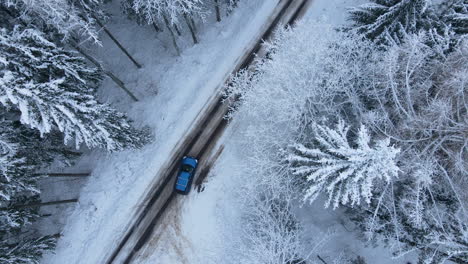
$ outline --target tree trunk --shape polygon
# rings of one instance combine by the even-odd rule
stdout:
[[[214,0],[215,4],[216,18],[217,22],[220,22],[221,20],[220,13],[219,4],[219,0]]]
[[[196,35],[197,31],[197,28],[194,21],[192,17],[189,17],[189,19],[191,23],[193,29]]]
[[[153,28],[154,28],[156,32],[162,32],[162,29],[157,25],[155,21],[153,21],[152,26],[153,24]]]
[[[41,175],[45,175],[49,177],[86,177],[90,176],[90,173],[46,173],[40,174],[42,173],[35,173],[37,174],[32,174],[37,176]]]
[[[163,19],[165,23],[166,27],[168,30],[172,38],[172,41],[175,49],[178,56],[180,56],[180,50],[177,44],[175,35],[171,28],[168,20],[165,14],[163,14]]]
[[[101,70],[109,77],[122,89],[135,101],[139,101],[133,93],[125,87],[124,83],[110,71],[104,69],[100,63],[81,49],[73,40],[71,44],[73,48],[74,48],[81,54],[91,62],[98,68]]]
[[[178,36],[181,36],[181,33],[177,25],[177,24],[174,23],[173,26]]]
[[[133,63],[137,68],[141,68],[141,66],[128,52],[120,43],[111,33],[102,23],[93,13],[93,18],[95,19],[98,24],[106,33],[114,42],[121,50]]]
[[[4,207],[0,208],[0,211],[4,211],[12,209],[18,209],[35,207],[39,207],[49,205],[53,205],[70,203],[74,203],[78,202],[78,199],[66,199],[68,200],[63,200],[47,202],[33,202],[35,203],[17,205],[9,207]]]
[[[184,13],[184,18],[186,19],[187,22],[187,18],[188,18],[189,21],[190,21],[190,24],[192,26],[193,31],[195,34],[196,35],[197,32],[197,29],[194,20],[193,20],[193,13],[192,12],[188,13],[188,17],[186,13]],[[182,4],[186,9],[189,9],[185,3],[182,3]],[[185,18],[185,16],[187,16],[187,18]]]
[[[47,176],[50,177],[89,177],[90,175],[90,173],[48,173]]]
[[[325,264],[326,264],[328,263],[324,261],[326,260],[322,260],[324,259],[322,258],[318,255],[317,254],[317,258],[322,262]]]
[[[194,44],[197,44],[198,42],[195,31],[194,30],[186,14],[184,13],[183,15],[186,23],[190,31]]]

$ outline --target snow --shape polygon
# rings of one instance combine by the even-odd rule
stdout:
[[[128,88],[141,100],[135,103],[109,79],[105,80],[99,95],[129,114],[137,126],[149,125],[155,135],[155,141],[140,150],[109,154],[95,151],[84,156],[72,170],[81,171],[93,170],[90,178],[83,184],[79,179],[76,190],[66,190],[72,194],[81,187],[80,199],[73,211],[65,210],[64,214],[68,216],[63,235],[58,244],[56,253],[45,256],[42,263],[103,263],[104,255],[110,253],[126,230],[129,219],[135,212],[150,183],[157,180],[157,174],[176,144],[187,132],[197,115],[231,70],[236,59],[279,0],[243,1],[230,17],[217,24],[210,23],[200,28],[200,44],[192,46],[188,35],[179,39],[183,51],[181,57],[174,57],[175,52],[167,35],[156,34],[150,26],[142,28],[116,14],[107,26],[143,67],[139,70],[103,35],[103,48],[92,48],[91,52],[123,80]],[[188,196],[178,196],[162,218],[151,239],[136,257],[134,263],[236,263],[235,259],[231,259],[229,246],[237,242],[240,227],[236,225],[240,216],[233,191],[238,183],[239,169],[244,162],[242,151],[233,139],[243,124],[233,121],[220,142],[225,145],[224,151],[207,179],[205,191],[199,193],[193,190]],[[393,259],[389,250],[379,245],[373,247],[365,245],[353,228],[353,224],[347,221],[342,209],[332,210],[323,208],[325,197],[320,197],[315,203],[296,207],[297,215],[305,229],[305,242],[314,241],[317,237],[330,236],[321,249],[320,256],[330,264],[342,254],[349,256],[364,256],[367,262],[383,264],[414,262],[415,256],[410,254],[401,259]],[[307,15],[311,19],[320,20],[338,26],[346,22],[345,11],[348,6],[355,6],[365,2],[364,0],[314,0]],[[118,14],[118,6],[109,6],[111,13]],[[59,182],[58,188],[67,188],[68,183]],[[313,254],[310,263],[319,262]],[[64,225],[63,221],[57,221],[56,225]]]
[[[260,27],[268,17],[278,1],[243,1],[232,15],[218,24],[207,23],[205,28],[200,28],[200,44],[190,47],[189,36],[179,37],[183,51],[181,57],[173,57],[174,52],[167,37],[157,35],[150,26],[140,27],[119,14],[117,2],[108,7],[114,15],[108,25],[109,29],[138,61],[143,64],[143,68],[138,71],[107,37],[103,35],[103,48],[90,47],[91,53],[102,61],[107,68],[123,79],[127,87],[134,92],[140,101],[134,104],[109,78],[104,81],[100,96],[128,113],[137,126],[150,126],[155,136],[154,141],[138,151],[132,150],[109,154],[98,151],[89,152],[70,170],[75,171],[92,170],[92,174],[82,188],[79,199],[72,213],[67,215],[67,220],[55,253],[44,256],[42,263],[103,263],[106,254],[110,254],[128,226],[128,222],[138,209],[137,205],[146,192],[150,183],[157,180],[158,171],[180,139],[186,134],[197,115],[204,107],[206,102],[220,87],[249,42],[257,35]],[[208,196],[206,202],[212,198]]]
[[[348,8],[356,6],[368,2],[364,0],[332,0],[334,1],[326,0],[313,0],[307,16],[307,17],[311,19],[326,22],[331,24],[337,26],[343,25],[346,21],[346,12]]]
[[[216,167],[210,172],[206,189],[199,193],[194,190],[186,197],[178,197],[172,208],[168,208],[168,212],[163,218],[149,241],[135,259],[134,263],[207,263],[230,263],[228,259],[227,245],[237,238],[235,228],[239,213],[236,208],[233,192],[230,190],[235,186],[237,181],[236,177],[240,161],[237,153],[232,150],[234,144],[225,146],[230,150],[221,154]],[[223,135],[222,141],[228,141],[232,134]],[[230,238],[231,242],[225,239]]]
[[[150,240],[136,257],[135,263],[238,263],[232,253],[230,246],[235,245],[239,236],[241,227],[236,224],[239,220],[241,214],[238,210],[236,198],[233,191],[239,183],[240,168],[245,161],[244,156],[244,150],[239,147],[236,141],[237,131],[241,130],[245,124],[233,120],[219,143],[225,145],[223,153],[207,178],[204,191],[200,193],[193,190],[188,197],[178,197],[173,207],[168,209]],[[409,254],[402,258],[393,259],[390,251],[381,245],[365,245],[358,233],[353,231],[353,223],[347,222],[342,209],[333,210],[325,209],[323,205],[326,197],[321,197],[313,204],[307,204],[296,208],[297,215],[305,229],[305,243],[310,242],[312,247],[317,238],[327,237],[319,252],[320,256],[328,263],[333,263],[342,255],[354,257],[361,256],[365,257],[367,263],[389,264],[394,263],[415,263],[415,254]],[[336,1],[316,0],[312,4],[307,15],[309,18],[324,21],[335,26],[345,23],[345,7],[359,5],[365,1],[359,0],[340,0]],[[311,255],[308,263],[321,263],[315,255]]]

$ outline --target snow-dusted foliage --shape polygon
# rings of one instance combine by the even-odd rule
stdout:
[[[22,166],[23,160],[18,158],[17,153],[17,145],[12,143],[7,140],[3,134],[0,137],[0,149],[1,153],[0,162],[0,200],[9,201],[13,195],[22,190],[31,188],[30,186],[21,180],[22,176],[16,174],[15,170],[17,166]]]
[[[434,26],[433,15],[430,9],[430,1],[426,0],[371,0],[371,3],[365,4],[359,7],[350,10],[350,18],[353,22],[352,28],[358,32],[365,35],[367,38],[375,40],[378,42],[385,42],[387,38],[394,39],[400,39],[402,33],[416,33],[422,29],[429,29]]]
[[[336,39],[337,35],[330,27],[324,26],[306,25],[311,28],[307,33],[307,38],[298,34],[293,34],[291,30],[277,31],[277,41],[268,44],[268,52],[274,54],[274,60],[267,60],[259,62],[255,69],[241,72],[231,78],[231,84],[227,88],[226,96],[238,96],[240,108],[229,116],[244,120],[250,126],[241,132],[248,140],[246,142],[251,150],[260,149],[257,159],[263,159],[265,150],[270,149],[270,155],[275,156],[276,162],[282,158],[279,150],[291,144],[298,127],[302,131],[307,123],[311,121],[305,112],[310,111],[333,110],[330,106],[336,95],[336,88],[324,87],[324,81],[339,85],[334,77],[336,73],[323,71],[318,67],[327,68],[338,68],[334,61],[339,61],[344,58],[331,57],[333,48],[329,46],[331,40]],[[300,52],[307,49],[308,53]]]
[[[467,153],[466,120],[467,112],[465,95],[467,91],[466,83],[468,62],[466,54],[468,46],[465,40],[448,53],[448,46],[442,43],[427,45],[427,34],[421,33],[417,35],[406,36],[402,45],[393,45],[384,55],[378,68],[387,70],[383,76],[373,76],[375,86],[367,91],[369,108],[364,116],[367,123],[377,133],[389,136],[403,149],[399,162],[405,179],[392,185],[372,206],[372,215],[364,225],[369,235],[381,234],[398,242],[390,244],[398,254],[403,254],[416,248],[422,251],[421,258],[428,263],[442,263],[448,259],[458,262],[468,258],[466,238],[467,202],[466,190]]]
[[[143,141],[142,133],[131,128],[125,116],[114,110],[108,105],[99,103],[94,96],[96,87],[100,80],[101,76],[98,70],[87,66],[83,59],[74,53],[57,46],[45,38],[43,34],[33,29],[24,29],[16,27],[11,31],[1,28],[0,35],[0,41],[1,63],[3,67],[0,78],[0,104],[9,109],[17,109],[21,114],[21,122],[39,131],[43,135],[57,129],[63,133],[65,143],[72,142],[77,148],[83,144],[92,148],[97,147],[104,148],[110,151],[122,149],[124,147],[133,147],[140,146]]]
[[[4,175],[8,175],[0,180],[0,184],[2,195],[0,202],[0,263],[38,263],[43,252],[47,250],[51,250],[55,242],[55,238],[51,237],[31,238],[26,238],[23,233],[27,227],[39,217],[38,210],[34,208],[17,208],[16,206],[30,202],[37,201],[37,196],[38,190],[35,183],[38,177],[34,176],[30,174],[34,167],[26,165],[25,160],[19,160],[14,167],[9,169]]]
[[[26,196],[38,194],[39,190],[36,186],[36,182],[39,176],[34,174],[41,168],[46,167],[54,161],[58,164],[69,165],[78,155],[78,153],[68,150],[63,145],[63,138],[59,132],[55,131],[43,137],[41,137],[39,132],[28,128],[22,125],[17,121],[12,121],[4,120],[0,122],[0,148],[2,155],[0,159],[0,207],[4,207],[15,202],[15,196]]]
[[[468,189],[466,176],[468,168],[467,105],[467,42],[462,34],[453,41],[453,32],[425,31],[424,23],[419,27],[416,21],[414,34],[404,26],[396,41],[387,42],[385,49],[354,31],[339,33],[313,23],[298,26],[294,31],[283,31],[270,47],[271,60],[259,62],[255,71],[245,71],[234,77],[228,94],[241,97],[238,110],[231,115],[251,124],[241,132],[248,140],[249,158],[253,160],[252,173],[281,171],[291,164],[280,162],[289,156],[281,150],[291,146],[293,155],[288,157],[297,165],[291,172],[301,176],[312,175],[311,180],[324,184],[302,196],[318,194],[318,190],[328,191],[334,207],[342,202],[354,205],[349,213],[370,239],[382,239],[392,248],[397,256],[419,250],[421,263],[441,263],[447,260],[463,263],[468,259],[466,236]],[[330,129],[320,120],[336,120],[343,119],[351,129]],[[395,5],[421,3],[421,20],[429,8],[421,1],[392,1]],[[363,162],[349,170],[349,158]],[[360,185],[359,179],[361,170],[363,179],[373,181]],[[307,191],[310,183],[305,177],[296,177],[302,179]],[[356,129],[362,124],[368,131]],[[377,139],[373,144],[369,143],[371,138]],[[347,189],[346,183],[355,187]],[[416,13],[410,18],[419,18]],[[405,10],[400,10],[405,18]],[[358,168],[376,168],[368,170]]]
[[[282,163],[284,148],[295,141],[298,127],[304,128],[303,122],[305,117],[303,113],[308,109],[308,99],[315,95],[329,98],[334,96],[334,91],[308,89],[311,87],[321,87],[319,72],[313,67],[322,62],[332,62],[329,58],[330,53],[329,40],[337,37],[332,29],[306,25],[312,28],[308,39],[293,33],[289,30],[277,32],[278,40],[273,44],[269,44],[269,51],[274,53],[274,61],[267,60],[258,62],[256,69],[249,71],[243,71],[232,77],[231,83],[227,88],[226,96],[237,96],[240,100],[236,110],[231,113],[231,117],[235,117],[233,127],[239,122],[243,126],[236,131],[235,140],[245,159],[245,169],[239,179],[239,210],[242,214],[242,220],[239,224],[242,233],[240,244],[234,244],[236,263],[302,263],[310,261],[309,255],[317,243],[305,243],[301,238],[302,227],[297,221],[292,210],[300,188],[296,183],[296,177],[292,177]],[[310,52],[304,53],[289,47],[296,47],[294,43]]]
[[[36,183],[39,177],[36,173],[40,168],[48,166],[52,161],[57,160],[67,163],[77,154],[67,150],[63,145],[63,139],[59,133],[51,133],[41,138],[39,132],[25,127],[17,121],[2,120],[0,124],[1,152],[2,150],[0,184],[0,259],[4,263],[37,263],[42,252],[52,248],[44,246],[45,238],[33,238],[28,231],[29,226],[40,217],[37,208],[20,207],[25,204],[39,201],[39,190]],[[46,242],[51,246],[54,240],[51,236]],[[6,112],[1,112],[2,116],[7,116]]]
[[[236,258],[235,263],[269,263],[273,264],[292,263],[305,263],[306,256],[304,255],[306,247],[301,240],[301,232],[302,228],[297,222],[292,212],[294,196],[294,188],[289,180],[284,175],[276,174],[275,177],[282,178],[270,183],[266,182],[257,183],[261,176],[247,175],[243,176],[244,181],[240,184],[239,199],[242,216],[240,225],[242,226],[240,239],[241,243],[235,246]],[[247,184],[255,185],[255,188],[248,187]],[[247,180],[245,176],[250,177]]]
[[[132,9],[137,15],[143,17],[150,24],[156,21],[163,21],[165,16],[171,24],[178,24],[180,19],[184,15],[194,16],[197,14],[199,15],[203,13],[202,0],[125,0],[123,3],[125,9]]]
[[[453,30],[459,34],[468,34],[468,0],[453,0],[447,2],[452,2],[448,9],[444,14],[444,19],[446,23],[450,25]]]
[[[44,251],[50,250],[55,247],[55,243],[56,239],[54,236],[44,236],[39,238],[33,239],[29,239],[15,243],[7,245],[0,245],[0,262],[6,264],[40,264],[40,259]]]
[[[370,136],[364,125],[359,129],[354,146],[348,142],[349,127],[345,125],[344,121],[340,120],[335,129],[323,125],[313,124],[313,141],[309,147],[299,143],[291,146],[291,151],[286,160],[292,164],[294,175],[306,178],[310,185],[304,196],[304,200],[314,201],[320,193],[324,192],[328,193],[328,200],[325,206],[332,204],[333,208],[337,208],[340,204],[347,205],[349,202],[352,206],[361,204],[361,199],[370,204],[375,186],[387,184],[394,180],[398,175],[399,169],[395,162],[399,149],[390,146],[390,139],[379,140],[371,147]]]
[[[67,40],[71,37],[81,37],[96,43],[100,43],[99,36],[99,27],[98,29],[91,13],[85,11],[93,10],[93,12],[99,13],[99,10],[95,7],[101,4],[101,0],[4,0],[4,5],[9,8],[13,8],[19,11],[22,18],[29,21],[33,21],[36,25],[40,25],[41,27],[53,29],[62,35],[62,40]]]

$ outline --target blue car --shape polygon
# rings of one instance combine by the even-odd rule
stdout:
[[[182,160],[181,167],[179,172],[175,183],[175,188],[174,188],[177,193],[185,195],[189,193],[198,163],[198,161],[195,157],[184,156]]]

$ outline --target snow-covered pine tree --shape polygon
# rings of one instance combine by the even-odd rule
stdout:
[[[322,191],[328,193],[328,199],[325,205],[327,208],[331,203],[334,209],[342,205],[352,204],[351,206],[358,205],[363,201],[370,204],[374,189],[382,187],[384,183],[391,183],[398,175],[399,170],[395,159],[400,150],[390,145],[389,139],[379,140],[372,146],[369,133],[362,125],[356,136],[356,147],[349,143],[348,138],[349,127],[345,125],[344,121],[340,120],[334,130],[324,125],[313,124],[313,142],[307,146],[299,143],[292,145],[287,160],[292,165],[292,173],[297,176],[304,177],[309,183],[303,200],[313,202]]]
[[[25,159],[18,155],[18,144],[9,142],[7,137],[4,133],[0,133],[0,149],[1,153],[0,162],[0,207],[4,207],[12,198],[19,193],[37,193],[38,191],[35,187],[35,179],[27,172],[33,167],[25,164]]]
[[[447,192],[450,188],[446,184],[444,179],[430,171],[433,163],[424,168],[417,168],[416,178],[410,177],[400,181],[381,193],[379,199],[373,199],[369,205],[347,211],[356,224],[363,230],[368,239],[381,238],[392,250],[395,256],[401,256],[411,251],[420,250],[419,263],[427,263],[442,264],[449,260],[455,263],[464,264],[468,258],[468,226],[463,210],[458,201],[451,192]]]
[[[29,207],[23,206],[27,204],[38,203],[40,202],[40,198],[39,194],[32,194],[29,192],[17,192],[8,200],[0,200],[0,235],[1,241],[10,241],[20,236],[21,233],[27,230],[24,228],[30,225],[39,218],[39,207]]]
[[[226,0],[226,4],[227,6],[226,11],[226,15],[229,16],[232,12],[238,5],[239,0]]]
[[[139,23],[143,21],[148,24],[152,24],[156,31],[162,31],[162,27],[159,25],[165,25],[165,26],[171,35],[173,43],[178,54],[180,54],[179,47],[177,46],[176,39],[173,29],[180,35],[179,27],[180,27],[184,21],[190,31],[194,43],[198,43],[196,35],[196,30],[194,20],[195,18],[204,17],[205,12],[203,8],[203,0],[124,0],[122,3],[123,11],[132,18],[136,18]]]
[[[56,237],[52,235],[48,235],[37,238],[23,239],[14,243],[9,244],[5,242],[0,244],[0,262],[4,264],[39,264],[41,257],[44,253],[44,252],[52,250],[55,246],[56,241]]]
[[[63,144],[63,136],[59,131],[55,130],[41,137],[40,132],[34,129],[31,129],[21,124],[19,121],[4,120],[0,122],[0,135],[8,142],[14,142],[16,156],[13,157],[16,161],[13,172],[19,171],[21,172],[16,173],[25,176],[33,176],[29,174],[35,175],[36,172],[48,166],[53,162],[57,162],[57,165],[70,166],[73,162],[73,160],[79,157],[82,153],[70,149]],[[4,115],[5,113],[0,112],[0,116]],[[13,171],[9,170],[10,174]]]
[[[458,34],[462,35],[463,34],[468,34],[468,0],[458,0],[450,6],[448,11],[446,15],[444,17],[444,21]]]
[[[33,1],[23,0],[9,0],[7,1],[2,1],[2,5],[8,8],[13,9],[21,13],[21,19],[27,23],[31,23],[38,27],[44,32],[50,31],[52,29],[56,31],[61,37],[61,41],[65,41],[74,36],[100,44],[99,35],[99,28],[97,28],[94,19],[90,16],[82,13],[80,9],[81,5],[87,6],[91,7],[94,3],[98,4],[100,0],[37,0]],[[95,10],[98,12],[99,8]]]
[[[171,24],[178,24],[182,18],[182,15],[185,14],[192,16],[201,15],[203,11],[202,7],[203,1],[201,0],[124,0],[127,2],[123,5],[134,9],[136,13],[144,17],[149,24],[151,23],[156,19],[162,22],[164,14]]]
[[[369,0],[372,2],[349,10],[349,19],[353,22],[350,28],[378,43],[384,43],[390,40],[399,41],[402,37],[402,33],[416,33],[423,29],[430,30],[438,25],[438,19],[433,15],[429,0]]]
[[[2,67],[0,74],[0,104],[9,109],[19,111],[21,115],[20,121],[24,124],[38,130],[43,135],[57,129],[63,133],[65,143],[73,142],[77,149],[82,143],[91,148],[99,147],[110,151],[117,150],[127,147],[140,147],[145,141],[145,133],[136,130],[131,127],[125,115],[116,111],[106,104],[99,103],[95,98],[96,88],[101,78],[101,74],[97,69],[87,66],[83,59],[72,52],[59,47],[45,38],[44,34],[34,29],[26,29],[16,26],[12,31],[4,28],[0,30],[0,63]]]
[[[54,159],[58,159],[65,163],[69,163],[72,157],[76,157],[76,153],[70,153],[62,143],[63,137],[56,131],[41,138],[39,132],[28,128],[15,121],[3,120],[0,124],[0,147],[2,155],[0,159],[1,164],[0,191],[0,259],[3,263],[36,263],[43,251],[51,249],[55,239],[51,237],[44,237],[31,239],[24,237],[24,233],[28,231],[28,226],[39,218],[39,212],[37,207],[22,207],[26,204],[39,202],[39,191],[36,185],[39,176],[34,173],[41,168],[49,165]],[[8,116],[3,112],[3,116]],[[20,258],[23,262],[18,262]]]

